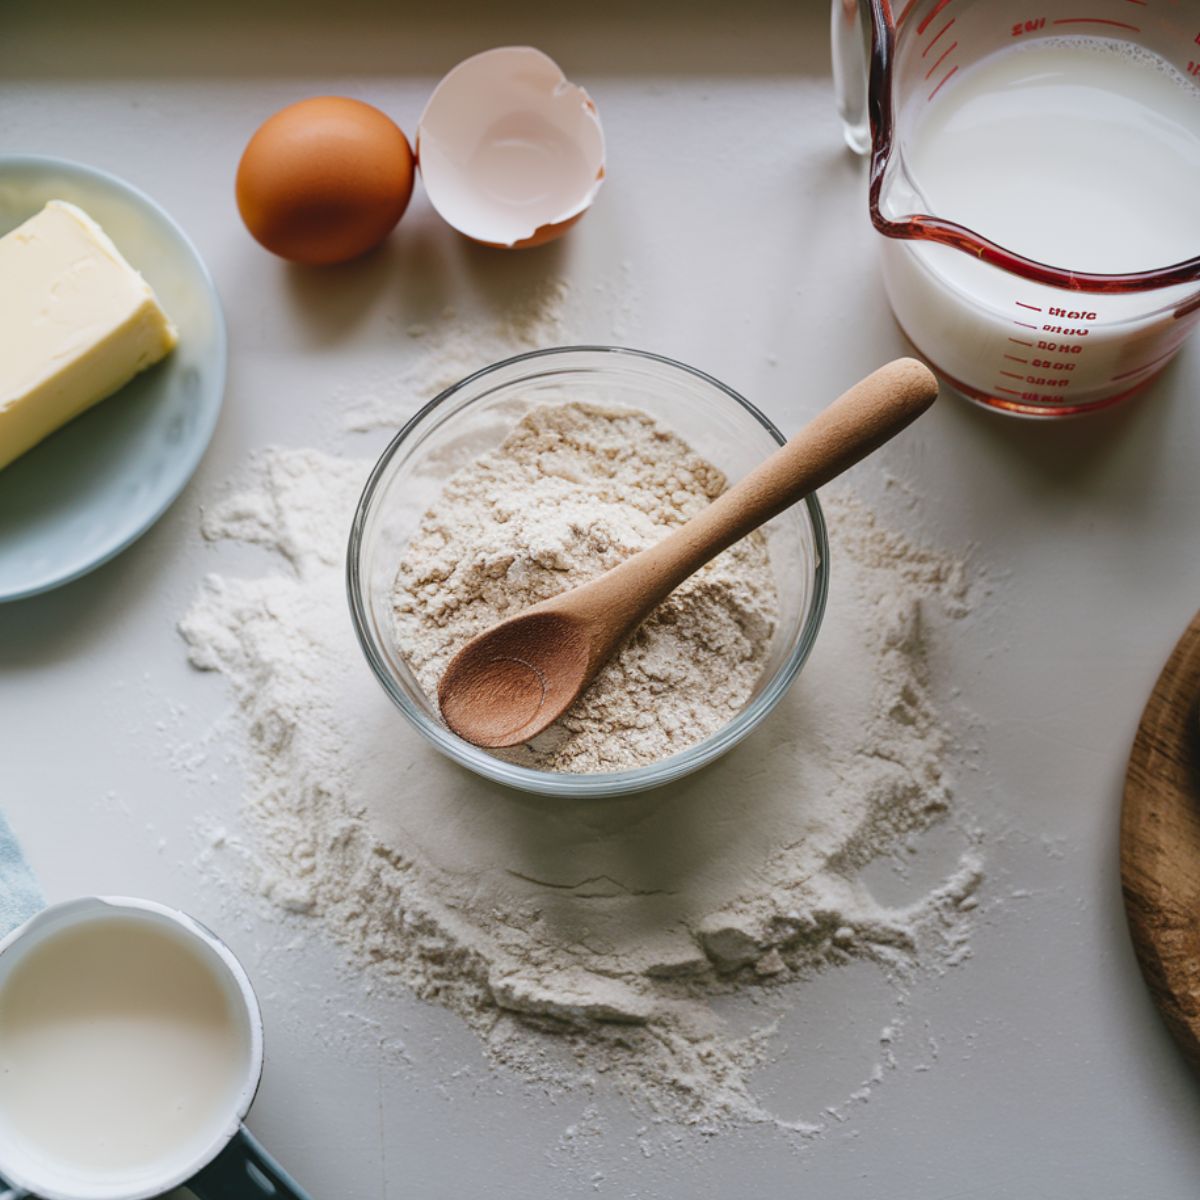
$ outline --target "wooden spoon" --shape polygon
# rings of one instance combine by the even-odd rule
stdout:
[[[899,359],[877,370],[843,394],[755,470],[663,540],[586,583],[537,604],[477,635],[454,656],[439,681],[438,698],[443,718],[456,735],[487,749],[516,746],[543,731],[569,708],[622,643],[664,598],[717,554],[868,455],[922,414],[937,397],[937,379],[915,359]]]

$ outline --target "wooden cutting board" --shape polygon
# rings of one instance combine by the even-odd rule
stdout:
[[[1121,875],[1126,912],[1142,973],[1162,1016],[1192,1063],[1200,1070],[1200,616],[1198,612],[1166,663],[1142,716],[1127,769],[1121,821]]]

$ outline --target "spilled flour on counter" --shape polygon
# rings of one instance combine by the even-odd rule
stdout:
[[[463,316],[452,305],[442,310],[436,319],[412,324],[405,330],[415,352],[411,367],[379,373],[373,378],[355,381],[353,387],[335,397],[344,430],[361,433],[379,429],[394,430],[400,427],[418,407],[475,371],[514,355],[574,341],[567,322],[572,295],[564,279],[551,277],[526,287],[490,317],[476,312]],[[613,312],[628,302],[606,296],[606,308]],[[620,339],[615,324],[612,332]]]
[[[577,403],[539,405],[526,413],[499,445],[456,471],[422,518],[401,560],[393,594],[396,644],[431,699],[450,659],[469,640],[506,617],[599,575],[656,542],[707,506],[727,486],[723,474],[645,412]],[[778,595],[763,533],[755,531],[702,568],[661,603],[563,716],[528,744],[492,753],[513,763],[540,770],[587,772],[626,770],[667,758],[716,733],[745,707],[763,673],[778,615]]]
[[[728,1124],[768,1121],[809,1132],[828,1122],[827,1108],[784,1122],[755,1093],[755,1070],[771,1060],[775,1023],[787,1006],[802,1005],[806,979],[848,964],[874,964],[897,998],[896,1016],[880,1034],[880,1062],[863,1087],[828,1104],[859,1101],[894,1067],[911,990],[967,957],[982,868],[972,835],[963,833],[960,861],[933,887],[898,907],[879,902],[862,878],[862,868],[881,860],[912,861],[920,831],[954,819],[955,792],[946,761],[963,759],[935,699],[928,648],[972,603],[964,564],[898,536],[845,489],[823,497],[830,528],[832,584],[824,626],[808,666],[772,716],[750,739],[707,770],[660,791],[614,800],[568,802],[499,790],[439,757],[396,713],[365,665],[347,615],[343,564],[347,520],[371,464],[306,449],[273,449],[258,455],[242,488],[204,513],[205,538],[258,544],[276,560],[251,577],[211,574],[180,625],[194,666],[224,675],[246,751],[247,788],[239,836],[250,859],[251,884],[277,906],[327,928],[359,967],[457,1013],[475,1029],[492,1059],[530,1078],[568,1087],[611,1079],[653,1115],[714,1131]],[[724,997],[753,997],[751,1030],[730,1033]],[[792,1046],[790,1070],[804,1071],[804,1049]]]

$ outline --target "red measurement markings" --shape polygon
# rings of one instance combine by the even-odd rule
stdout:
[[[1007,377],[1020,381],[1024,381],[1025,377],[1024,375],[1002,370],[998,373]]]
[[[1160,364],[1177,352],[1181,343],[1178,343],[1165,353],[1138,368],[1115,375],[1111,377],[1111,381],[1118,381],[1143,372]]]
[[[943,53],[929,69],[926,74],[925,79],[928,80],[949,55],[957,48],[959,42],[955,41]]]
[[[1030,329],[1037,331],[1040,328],[1036,325],[1035,325],[1020,321],[1014,321],[1014,324]]]
[[[923,50],[921,56],[925,57],[933,47],[955,22],[956,18],[952,17],[939,30],[927,44]]]
[[[1200,77],[1200,62],[1193,61],[1188,62],[1187,69],[1187,73],[1192,76],[1196,77]]]
[[[1127,0],[1127,2],[1139,5],[1144,7],[1148,2],[1148,0]]]
[[[950,70],[942,79],[930,94],[927,102],[932,100],[946,83],[958,70],[958,66],[954,65]]]
[[[1200,311],[1200,292],[1196,296],[1185,302],[1174,311],[1172,318],[1174,320],[1180,320],[1193,314]]]
[[[1119,28],[1134,32],[1141,32],[1140,27],[1120,21],[1102,18],[1064,18],[1053,20],[1050,24],[1055,25],[1095,24]]]
[[[897,29],[901,26],[917,2],[917,0],[907,0],[895,23]]]
[[[918,26],[916,31],[918,36],[924,34],[935,18],[941,12],[947,7],[951,0],[938,0],[922,20]]]
[[[998,385],[994,385],[994,390],[1016,397],[1030,404],[1045,405],[1058,405],[1065,401],[1066,397],[1061,394],[1048,395],[1029,390],[1018,391]]]
[[[1015,301],[1016,305],[1029,310],[1040,312],[1044,311],[1040,306],[1036,306],[1019,301]]]
[[[1021,358],[1010,354],[1004,354],[1004,358],[1018,363],[1027,365],[1029,360],[1025,358]]]
[[[1009,336],[1008,341],[1024,346],[1032,348],[1035,343],[1025,340],[1016,338]]]

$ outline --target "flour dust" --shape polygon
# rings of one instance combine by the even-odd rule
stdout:
[[[211,574],[179,624],[195,667],[220,673],[232,697],[236,735],[245,748],[247,784],[237,836],[249,857],[250,884],[277,907],[330,933],[364,973],[456,1012],[476,1031],[491,1059],[526,1077],[570,1088],[610,1079],[653,1116],[715,1131],[732,1124],[771,1122],[810,1133],[830,1121],[826,1110],[852,1097],[832,1096],[800,1120],[782,1120],[754,1090],[755,1073],[772,1059],[777,1014],[801,1002],[808,982],[849,965],[877,972],[896,996],[895,1014],[880,1034],[880,1063],[863,1086],[868,1093],[895,1065],[910,996],[923,980],[966,960],[983,872],[975,837],[961,833],[958,862],[936,884],[902,905],[883,904],[864,881],[864,867],[911,854],[925,830],[965,826],[948,762],[962,760],[930,662],[949,628],[973,607],[972,578],[960,560],[904,538],[844,488],[822,496],[830,528],[832,583],[825,622],[811,660],[775,713],[751,738],[713,766],[668,788],[623,799],[567,802],[500,790],[441,758],[395,711],[364,663],[351,628],[344,590],[345,528],[371,463],[309,449],[270,449],[256,456],[239,487],[203,514],[205,538],[264,546],[274,560],[256,574]],[[745,1028],[729,1025],[728,1003],[755,997]],[[803,1048],[792,1047],[789,1060],[803,1073]]]
[[[405,332],[413,349],[412,366],[356,382],[353,387],[335,397],[344,431],[356,433],[399,428],[419,406],[476,371],[508,357],[571,341],[567,313],[571,297],[565,281],[551,277],[528,288],[517,301],[490,317],[476,312],[465,318],[452,306],[443,310],[439,320],[411,325]]]

